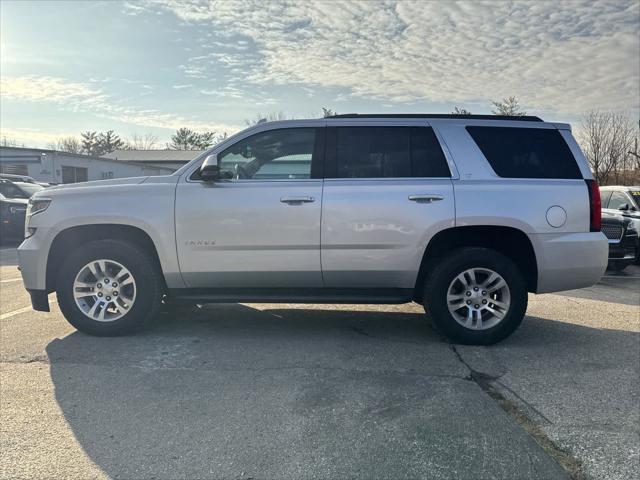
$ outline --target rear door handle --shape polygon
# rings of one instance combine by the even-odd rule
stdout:
[[[420,194],[418,195],[409,195],[408,198],[411,201],[422,203],[431,203],[436,201],[440,201],[444,199],[444,196],[436,194]]]
[[[289,196],[285,197],[280,197],[280,202],[288,204],[293,204],[310,203],[315,202],[315,198],[311,196]]]

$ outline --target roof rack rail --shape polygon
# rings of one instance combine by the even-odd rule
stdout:
[[[444,114],[365,114],[349,113],[347,114],[338,114],[329,116],[325,118],[403,118],[448,119],[490,120],[528,121],[543,122],[543,120],[539,117],[526,115],[520,116],[498,115],[482,115]]]

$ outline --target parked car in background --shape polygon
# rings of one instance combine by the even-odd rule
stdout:
[[[639,248],[640,240],[634,224],[630,219],[624,217],[618,213],[610,213],[603,210],[602,221],[602,231],[608,240],[609,246],[608,268],[615,271],[622,271],[629,265],[635,262],[639,254]]]
[[[604,186],[600,187],[601,193],[601,199],[603,212],[615,215],[621,215],[632,222],[640,240],[640,186]],[[640,263],[640,253],[636,258],[636,263]]]
[[[354,115],[260,123],[225,140],[171,175],[112,180],[52,187],[32,197],[27,213],[27,237],[18,250],[22,276],[35,310],[49,311],[48,293],[56,290],[59,307],[67,320],[79,330],[96,335],[118,335],[134,330],[156,314],[163,298],[179,302],[389,303],[420,302],[438,329],[456,342],[488,345],[504,339],[518,328],[527,310],[528,292],[545,293],[591,286],[600,279],[607,265],[607,241],[601,230],[600,191],[567,123],[543,122],[540,118],[469,115]]]
[[[0,173],[0,178],[8,180],[15,182],[19,182],[37,184],[41,186],[46,187],[50,186],[50,183],[36,181],[33,177],[21,175],[12,174]]]
[[[0,178],[0,242],[4,242],[14,240],[24,239],[25,218],[28,201],[31,196],[44,188],[36,183],[24,182],[15,182],[4,178]]]

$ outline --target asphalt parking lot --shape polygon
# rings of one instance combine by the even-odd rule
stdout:
[[[528,315],[520,329],[509,339],[494,347],[467,347],[449,344],[429,327],[420,305],[219,305],[165,312],[141,334],[120,338],[93,338],[74,331],[62,317],[54,302],[51,313],[32,312],[17,271],[15,248],[0,249],[0,478],[119,478],[123,479],[270,478],[583,478],[619,479],[640,478],[640,267],[631,267],[621,274],[607,274],[598,285],[579,291],[530,297]]]

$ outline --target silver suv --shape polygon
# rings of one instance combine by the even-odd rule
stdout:
[[[94,335],[117,335],[134,330],[156,314],[162,302],[401,303],[415,301],[423,305],[435,326],[456,342],[490,345],[510,335],[523,321],[529,292],[544,293],[590,286],[602,276],[607,263],[607,240],[600,231],[600,195],[586,162],[567,124],[547,123],[536,117],[425,115],[352,115],[263,123],[236,134],[171,175],[82,183],[50,188],[33,196],[28,207],[25,239],[18,251],[23,280],[36,310],[49,310],[47,293],[55,291],[62,314],[78,329]]]

